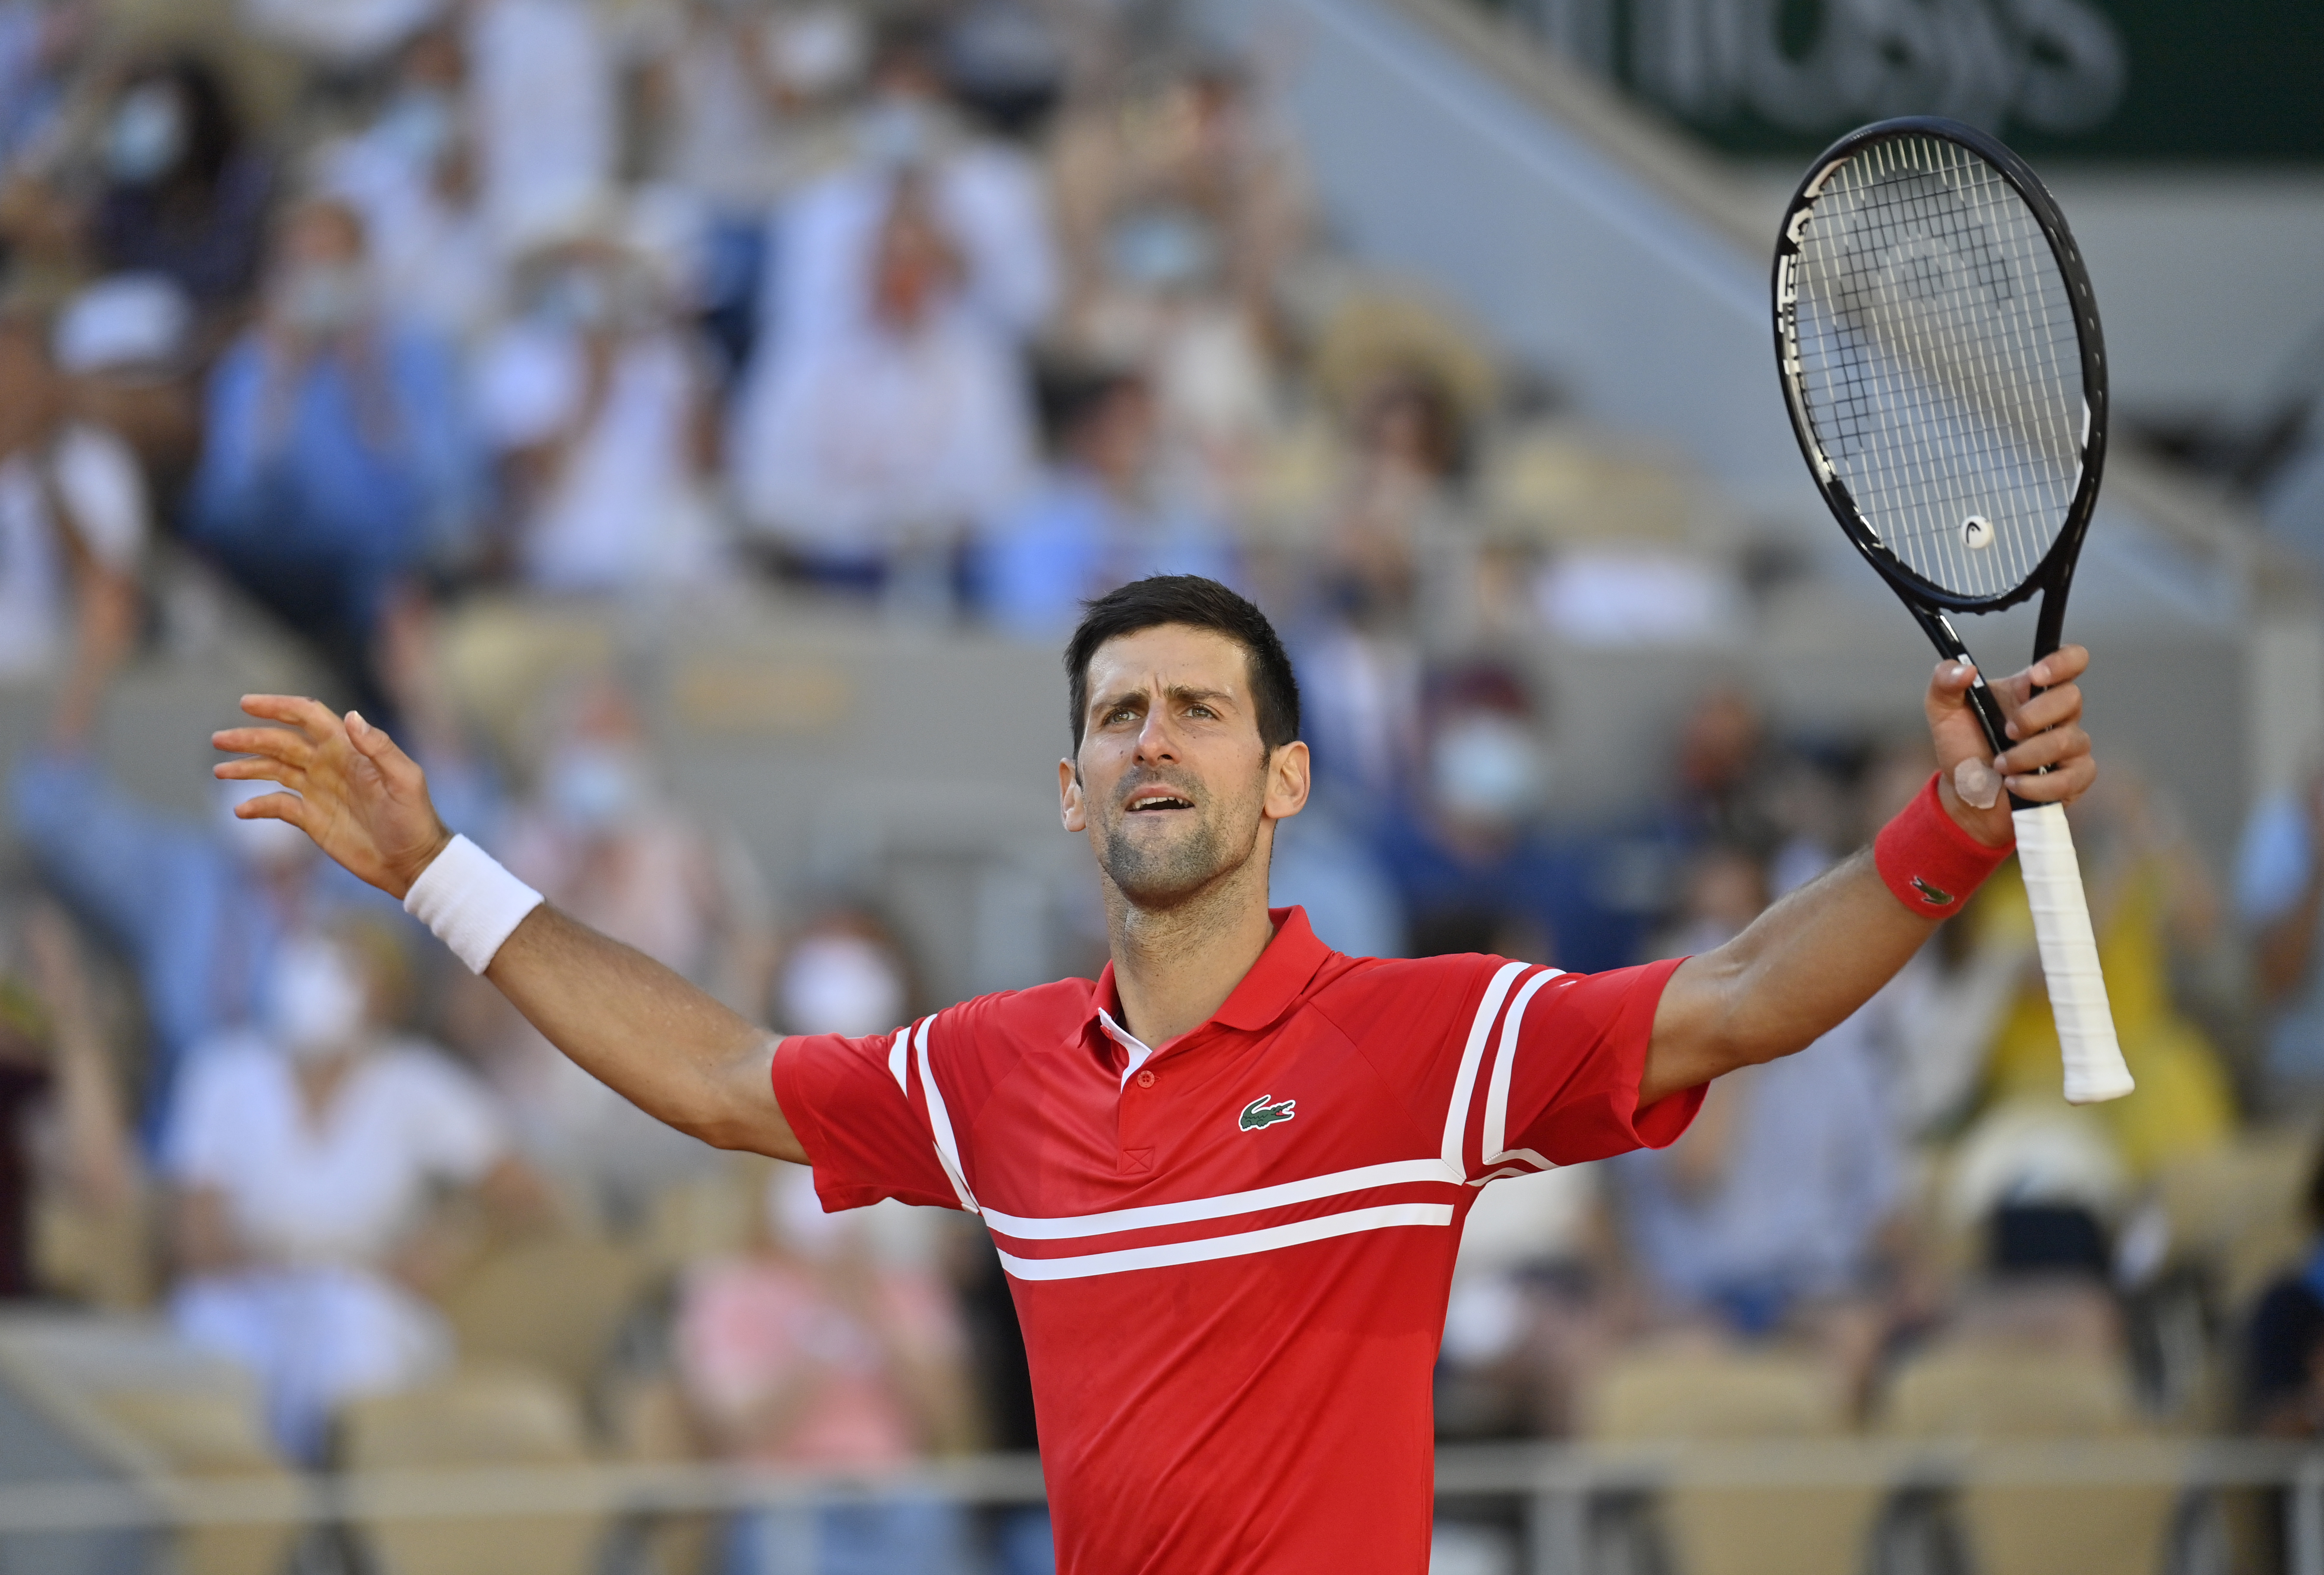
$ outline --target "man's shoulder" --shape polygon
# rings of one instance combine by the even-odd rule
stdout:
[[[1416,958],[1351,958],[1336,956],[1308,998],[1306,1008],[1322,1012],[1357,1040],[1377,1036],[1409,1036],[1416,1028],[1463,1027],[1504,970],[1526,971],[1535,966],[1489,954],[1458,953]]]
[[[947,1037],[964,1034],[973,1036],[995,1036],[1002,1038],[1045,1037],[1074,1030],[1091,1016],[1096,983],[1090,979],[1070,978],[1018,990],[1001,991],[970,999],[942,1009],[930,1018],[938,1035]]]

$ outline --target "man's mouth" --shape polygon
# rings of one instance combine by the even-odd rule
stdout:
[[[1191,809],[1194,806],[1188,799],[1157,789],[1141,791],[1130,797],[1126,806],[1127,813],[1135,814]]]

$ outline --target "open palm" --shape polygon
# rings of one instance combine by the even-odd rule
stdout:
[[[367,882],[400,898],[451,838],[432,806],[422,769],[384,733],[351,711],[344,719],[314,699],[255,694],[242,698],[245,714],[281,725],[236,727],[213,733],[213,747],[244,757],[216,765],[213,775],[223,779],[271,781],[288,790],[247,800],[235,808],[239,819],[278,819],[300,828],[327,855]]]

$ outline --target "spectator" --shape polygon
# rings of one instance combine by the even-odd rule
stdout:
[[[959,253],[919,181],[898,182],[871,259],[871,314],[857,328],[787,337],[788,349],[761,358],[741,395],[730,445],[732,483],[747,522],[774,542],[788,571],[811,583],[890,590],[921,601],[949,602],[949,554],[967,526],[1007,511],[1028,481],[1032,457],[1021,372],[1008,345],[962,302]]]
[[[2295,1269],[2274,1279],[2259,1296],[2242,1333],[2238,1399],[2243,1423],[2253,1431],[2283,1437],[2310,1438],[2324,1432],[2324,1233],[2313,1239],[2308,1258]],[[2310,1228],[2324,1232],[2324,1151],[2311,1165],[2304,1202]]]
[[[322,149],[316,163],[318,187],[357,210],[372,240],[372,269],[381,303],[390,314],[465,345],[478,336],[503,309],[507,281],[503,246],[482,205],[463,34],[447,23],[423,31],[402,51],[386,100],[365,129]]]
[[[1950,1157],[1942,1202],[1949,1227],[1981,1237],[1981,1273],[1963,1289],[1952,1312],[1954,1331],[1966,1338],[2119,1363],[2129,1356],[2121,1306],[2115,1293],[2116,1259],[2108,1229],[2127,1202],[2128,1178],[2119,1151],[2102,1118],[2091,1110],[2061,1105],[2053,1087],[2038,1095],[2024,1095],[1992,1105],[1961,1135]]]
[[[170,1315],[183,1339],[238,1360],[262,1377],[272,1431],[286,1455],[309,1464],[324,1459],[331,1413],[346,1399],[409,1386],[449,1362],[450,1331],[419,1295],[443,1272],[443,1247],[423,1228],[432,1187],[473,1188],[485,1205],[514,1220],[539,1216],[544,1208],[538,1183],[511,1152],[498,1116],[482,1088],[431,1046],[388,1033],[393,935],[370,926],[294,936],[275,953],[259,1026],[211,1043],[191,1063],[163,1149],[163,1169],[176,1193],[171,1235],[180,1276]]]
[[[180,1067],[193,1045],[257,1016],[261,989],[281,938],[355,906],[392,912],[388,899],[315,855],[308,838],[272,821],[235,819],[230,806],[263,788],[221,782],[216,818],[208,824],[171,815],[139,803],[97,759],[91,742],[105,695],[134,636],[137,603],[125,588],[108,587],[89,598],[69,678],[55,709],[47,746],[17,760],[12,788],[15,829],[35,863],[70,905],[125,955],[136,974],[149,1032],[143,1122],[149,1141],[158,1137]],[[439,712],[412,672],[390,665],[436,792],[453,794],[447,812],[455,823],[482,830],[489,795],[432,714]]]
[[[612,678],[595,678],[574,685],[549,706],[556,730],[540,749],[531,798],[512,814],[504,840],[509,866],[560,907],[711,990],[754,1018],[766,1000],[771,945],[769,901],[746,850],[713,834],[674,801],[654,767],[654,756],[632,702]],[[659,1186],[704,1170],[714,1157],[706,1146],[649,1118],[558,1054],[493,991],[471,980],[466,1037],[510,1110],[521,1145],[578,1208],[620,1225],[633,1221]]]
[[[1464,1225],[1448,1307],[1436,1392],[1439,1437],[1567,1436],[1573,1431],[1575,1401],[1582,1380],[1612,1349],[1618,1334],[1609,1285],[1607,1243],[1596,1167],[1579,1166],[1501,1179],[1481,1192]]]
[[[180,55],[137,64],[124,76],[105,124],[100,151],[105,180],[89,220],[91,249],[99,266],[108,271],[156,272],[170,278],[205,312],[214,316],[240,304],[256,282],[273,179],[270,161],[246,139],[235,115],[225,84],[212,66],[192,56]]]
[[[998,625],[1029,638],[1048,639],[1070,628],[1085,601],[1129,580],[1155,573],[1194,574],[1224,581],[1235,579],[1231,542],[1222,528],[1166,490],[1166,478],[1157,474],[1153,401],[1145,380],[1135,373],[1095,370],[1060,372],[1052,382],[1055,462],[1032,493],[991,527],[981,543],[978,579],[986,612]]]
[[[0,317],[0,682],[45,673],[63,657],[76,603],[102,582],[116,595],[135,585],[150,530],[144,485],[134,454],[112,432],[71,417],[67,386],[51,363],[45,324],[26,313]]]
[[[2318,773],[2299,792],[2279,792],[2260,803],[2245,829],[2237,856],[2236,898],[2241,918],[2251,933],[2258,988],[2266,1017],[2266,1073],[2279,1085],[2311,1099],[2324,1085],[2324,773]]]
[[[446,7],[446,0],[240,0],[244,26],[255,35],[275,41],[307,60],[321,72],[345,80],[358,80],[366,70],[376,66]]]
[[[2219,1049],[2181,1005],[2177,985],[2195,971],[2184,965],[2216,944],[2222,904],[2174,815],[2138,781],[2134,769],[2110,770],[2105,785],[2078,802],[2073,822],[2114,1027],[2136,1088],[2097,1108],[2126,1163],[2135,1175],[2151,1175],[2172,1160],[2210,1150],[2229,1140],[2237,1119],[2234,1092]],[[2055,1091],[2063,1073],[2055,1021],[2043,984],[2025,974],[1995,1036],[1989,1079],[1995,1099]],[[2009,921],[2021,934],[2032,925],[2019,871],[2012,867],[1979,894],[1984,900],[2006,899]]]
[[[1424,721],[1424,778],[1380,823],[1378,854],[1404,897],[1416,956],[1480,950],[1551,962],[1574,972],[1625,965],[1636,944],[1632,933],[1598,907],[1588,852],[1553,841],[1539,822],[1552,761],[1528,687],[1515,673],[1496,664],[1478,664],[1443,672],[1429,686]]]
[[[946,104],[935,35],[926,23],[906,15],[890,22],[875,46],[868,97],[854,115],[853,157],[845,167],[804,188],[777,213],[768,233],[773,266],[761,309],[763,345],[785,355],[825,334],[845,333],[882,312],[871,262],[903,188],[910,187],[954,253],[959,309],[1011,347],[1040,329],[1055,308],[1056,272],[1047,200],[1038,170],[1015,149],[972,134]]]
[[[908,969],[900,949],[887,927],[867,911],[840,907],[824,914],[792,940],[776,974],[772,1019],[780,1032],[795,1034],[835,1033],[858,1036],[880,1033],[905,1018],[914,1005]]]
[[[55,138],[73,86],[72,76],[91,30],[87,8],[78,4],[60,4],[54,0],[8,0],[0,6],[0,170],[13,170]]]
[[[1089,351],[1141,358],[1153,373],[1167,436],[1223,488],[1249,461],[1249,446],[1272,416],[1271,352],[1279,336],[1275,296],[1285,265],[1303,241],[1307,217],[1301,174],[1287,141],[1267,118],[1240,66],[1213,55],[1173,72],[1129,101],[1100,99],[1061,128],[1053,165],[1070,281],[1065,315],[1068,338]]]
[[[36,1283],[32,1233],[36,1210],[46,1200],[88,1217],[119,1219],[134,1211],[143,1188],[141,1170],[124,1120],[117,1079],[69,920],[46,904],[19,911],[17,967],[0,974],[0,1299],[20,1298],[57,1288]]]
[[[604,198],[614,180],[621,136],[615,60],[595,6],[585,0],[478,0],[466,10],[467,102],[475,140],[482,207],[501,245],[513,249],[529,236]]]
[[[505,457],[516,513],[514,556],[524,582],[546,591],[599,594],[708,585],[720,577],[723,542],[712,502],[717,433],[710,370],[693,335],[679,326],[669,269],[608,221],[540,249],[524,268],[528,312],[483,345],[475,378],[479,425]]]
[[[392,712],[374,671],[374,642],[382,613],[400,582],[460,540],[475,502],[476,466],[452,357],[433,335],[382,315],[375,297],[362,221],[347,205],[326,198],[301,206],[286,219],[273,253],[262,319],[226,353],[210,379],[207,400],[208,435],[189,502],[189,535],[273,613],[314,642],[351,686],[359,706],[384,726]]]
[[[823,1213],[806,1171],[783,1165],[770,1177],[757,1248],[748,1257],[698,1265],[682,1285],[677,1342],[681,1382],[706,1432],[725,1458],[802,1467],[877,1471],[966,1446],[970,1425],[960,1317],[947,1287],[919,1266],[882,1260],[872,1233],[879,1216],[908,1212],[893,1203],[835,1216]],[[745,1516],[736,1524],[729,1568],[742,1575],[843,1575],[909,1570],[919,1575],[952,1575],[965,1569],[964,1521],[957,1506],[936,1501],[878,1497],[796,1511],[771,1510]]]
[[[198,458],[200,441],[200,388],[195,367],[198,345],[193,305],[181,290],[163,275],[112,274],[75,291],[57,314],[51,349],[68,409],[82,422],[116,433],[137,456],[150,495],[162,501],[164,515],[171,511]]]
[[[1788,1329],[1813,1333],[1857,1383],[1864,1381],[1887,1329],[1880,1293],[1904,1193],[1904,1158],[1874,1069],[1857,1037],[1835,1032],[1795,1055],[1720,1080],[1689,1132],[1669,1148],[1624,1156],[1611,1162],[1628,1253],[1665,1314],[1749,1339]],[[1698,865],[1670,953],[1700,952],[1728,941],[1756,916],[1766,900],[1765,872],[1757,859],[1739,849],[1713,848]]]
[[[1499,395],[1493,364],[1467,326],[1423,300],[1367,289],[1352,292],[1332,314],[1312,359],[1313,378],[1343,435],[1343,476],[1323,520],[1320,572],[1338,601],[1389,617],[1439,649],[1474,641],[1480,626],[1479,562],[1482,540],[1466,496],[1478,427]]]

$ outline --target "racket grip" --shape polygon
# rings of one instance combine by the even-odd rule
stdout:
[[[2089,1104],[2123,1097],[2135,1086],[2120,1051],[2103,980],[2079,864],[2062,805],[2048,804],[2014,810],[2017,852],[2034,919],[2039,952],[2062,1053],[2065,1100],[2073,1104]]]

